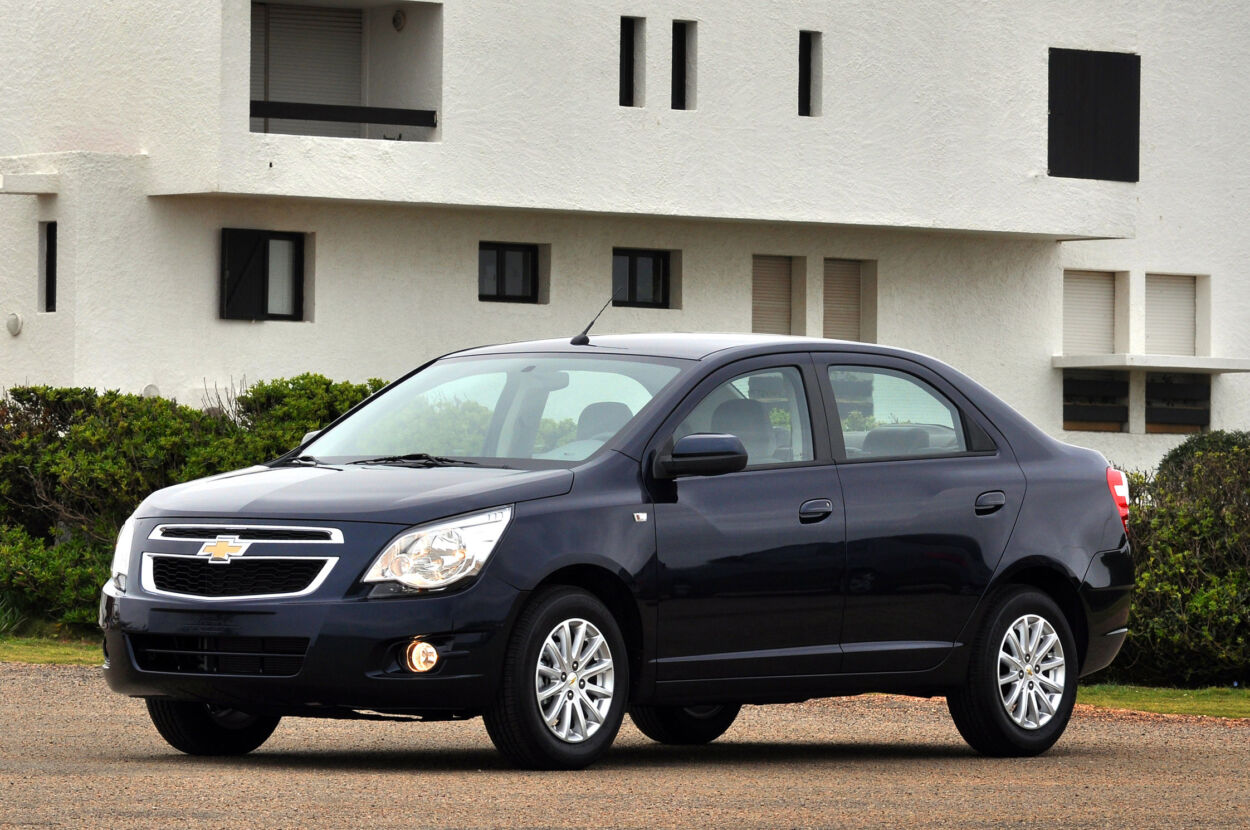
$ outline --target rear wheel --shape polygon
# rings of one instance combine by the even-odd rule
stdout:
[[[261,746],[271,735],[280,721],[280,716],[259,716],[238,710],[206,704],[157,698],[147,698],[147,706],[150,718],[160,734],[171,746],[187,754],[211,756],[245,754]]]
[[[631,707],[630,716],[637,728],[650,738],[660,743],[678,745],[692,745],[709,743],[724,734],[736,719],[741,707],[737,703],[686,707],[674,706],[651,706],[639,705]]]
[[[623,719],[629,685],[629,663],[619,626],[606,607],[592,595],[577,588],[561,587],[538,593],[522,613],[512,631],[497,699],[483,712],[486,729],[496,747],[516,766],[541,769],[575,769],[587,766],[603,754],[612,743]]]
[[[1051,747],[1064,732],[1074,706],[1079,668],[1076,647],[1066,618],[1051,598],[1035,589],[1019,587],[1002,592],[991,607],[983,627],[973,645],[966,686],[947,695],[948,708],[962,737],[978,752],[992,756],[1027,756],[1040,754]]]

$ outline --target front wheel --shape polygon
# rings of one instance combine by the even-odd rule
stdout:
[[[162,737],[174,748],[191,755],[217,756],[246,754],[262,745],[275,730],[280,720],[280,716],[260,716],[233,709],[206,704],[157,698],[147,698],[148,715]]]
[[[719,704],[695,706],[655,706],[637,705],[630,708],[630,716],[637,728],[647,736],[658,742],[673,745],[695,745],[709,743],[722,735],[734,722],[741,708],[739,704]]]
[[[1017,587],[997,596],[973,645],[966,686],[947,695],[948,708],[958,729],[969,745],[982,754],[996,757],[1038,755],[1051,747],[1065,730],[1075,702],[1079,664],[1075,643],[1065,616],[1050,597],[1032,588]]]
[[[576,588],[563,587],[546,590],[534,597],[518,619],[508,645],[499,692],[483,715],[487,731],[498,750],[517,766],[538,769],[577,769],[589,765],[609,748],[622,722],[629,686],[629,661],[618,624],[606,607],[595,596]]]

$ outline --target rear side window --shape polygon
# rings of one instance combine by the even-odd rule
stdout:
[[[964,424],[958,408],[930,385],[910,375],[889,369],[857,366],[830,366],[828,370],[848,460],[943,455],[967,452]]]
[[[741,375],[717,387],[702,400],[676,430],[674,440],[693,433],[725,433],[737,435],[748,452],[748,468],[796,462],[810,461],[814,458],[810,418],[800,371],[793,366],[759,370]]]

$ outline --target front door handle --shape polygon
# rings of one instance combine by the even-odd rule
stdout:
[[[1006,503],[1006,497],[1004,492],[996,490],[982,493],[977,497],[974,507],[976,515],[988,515],[1002,508]]]
[[[820,521],[832,514],[833,510],[833,504],[831,500],[827,499],[813,499],[805,502],[799,507],[799,518],[802,523],[810,523]]]

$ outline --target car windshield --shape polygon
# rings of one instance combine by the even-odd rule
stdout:
[[[304,448],[302,457],[325,463],[363,463],[428,465],[466,463],[501,466],[562,466],[585,459],[620,432],[658,392],[678,375],[686,361],[637,357],[514,354],[443,359],[385,391]]]

